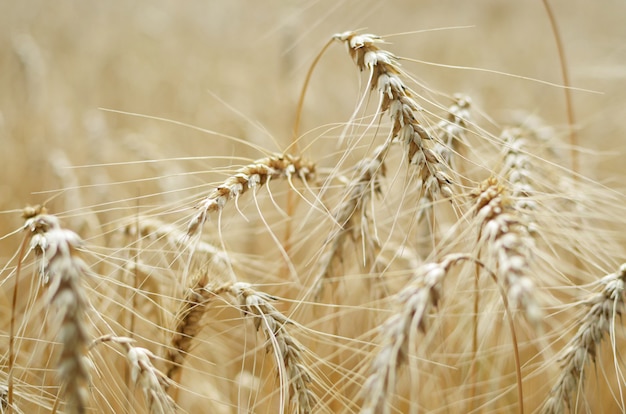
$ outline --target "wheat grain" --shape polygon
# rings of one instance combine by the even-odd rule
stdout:
[[[533,183],[535,180],[533,170],[531,164],[530,156],[525,153],[524,149],[527,143],[523,136],[524,132],[521,128],[508,128],[502,132],[501,137],[505,145],[505,153],[503,171],[501,175],[507,178],[510,185],[510,193],[514,201],[515,210],[528,213],[538,208],[537,202],[531,198],[536,192]]]

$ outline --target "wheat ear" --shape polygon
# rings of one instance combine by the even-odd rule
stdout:
[[[40,214],[26,220],[24,228],[29,232],[31,249],[42,256],[41,273],[43,280],[48,286],[48,299],[57,311],[60,324],[58,337],[62,348],[58,363],[59,374],[64,384],[63,390],[67,400],[67,413],[85,413],[87,409],[89,374],[89,366],[86,360],[86,352],[88,344],[88,335],[84,319],[86,306],[86,296],[82,286],[83,280],[87,274],[87,266],[76,254],[82,243],[80,237],[72,231],[62,228],[58,219],[54,215]]]
[[[542,313],[535,296],[537,291],[533,282],[527,274],[534,242],[530,236],[528,228],[522,217],[515,209],[505,187],[499,183],[497,179],[492,177],[481,184],[479,188],[472,194],[475,199],[476,216],[479,222],[478,247],[480,252],[484,248],[488,257],[485,261],[488,267],[494,270],[508,297],[510,303],[522,309],[529,321],[536,323],[540,320]]]
[[[156,357],[150,350],[142,347],[136,347],[132,345],[135,341],[131,338],[106,335],[93,341],[90,348],[104,342],[113,342],[121,345],[125,352],[126,357],[131,369],[131,378],[134,383],[142,389],[149,410],[151,414],[172,414],[176,412],[175,403],[165,391],[170,384],[167,377],[154,366],[152,362]]]
[[[505,155],[502,176],[506,177],[509,183],[511,197],[514,199],[514,206],[518,211],[527,213],[537,209],[538,205],[531,197],[536,193],[534,186],[534,174],[529,155],[523,150],[528,144],[525,138],[523,129],[515,127],[506,129],[502,132],[501,137],[505,145]]]
[[[322,255],[318,263],[319,269],[314,281],[314,291],[317,298],[321,294],[324,280],[330,275],[333,261],[341,254],[341,248],[347,236],[355,232],[359,219],[363,222],[367,220],[365,206],[374,194],[381,192],[379,178],[385,174],[384,159],[388,151],[391,140],[375,149],[373,157],[361,160],[355,167],[354,178],[346,185],[346,193],[333,216],[335,221],[340,227],[326,242],[330,247]]]
[[[206,303],[214,296],[206,288],[208,281],[208,275],[203,272],[192,288],[188,289],[186,294],[177,313],[176,319],[177,323],[171,341],[171,348],[169,348],[166,359],[169,363],[169,367],[166,373],[167,377],[179,383],[180,378],[180,374],[186,356],[191,346],[193,340],[202,329],[201,320],[205,312]]]
[[[392,121],[391,136],[399,141],[404,147],[409,163],[416,166],[419,172],[423,191],[429,194],[434,198],[441,194],[447,197],[453,197],[452,180],[448,173],[444,171],[445,167],[444,163],[433,149],[435,139],[418,121],[416,115],[420,108],[413,96],[412,92],[402,79],[402,72],[395,56],[391,53],[378,47],[384,41],[378,36],[370,34],[358,34],[352,31],[334,35],[335,39],[345,43],[352,58],[359,69],[369,73],[369,88],[378,92],[380,101],[378,110],[381,114],[387,112]]]
[[[557,414],[564,413],[566,407],[571,410],[572,397],[577,392],[582,392],[581,384],[585,376],[585,367],[588,361],[595,362],[597,351],[606,334],[614,335],[615,317],[621,316],[624,306],[624,292],[626,281],[626,263],[621,265],[616,273],[606,275],[597,282],[603,287],[602,291],[595,294],[586,301],[588,310],[583,318],[576,334],[562,350],[560,354],[560,359],[562,366],[561,372],[545,403],[542,408],[542,412],[548,414]]]
[[[221,211],[229,200],[236,200],[249,189],[255,190],[263,186],[272,179],[285,178],[290,181],[294,176],[306,182],[314,177],[315,171],[315,165],[300,158],[289,154],[271,156],[257,160],[253,163],[240,168],[236,173],[228,178],[197,205],[198,211],[189,222],[186,233],[190,236],[196,234],[207,219],[209,213]]]
[[[273,354],[278,368],[278,373],[281,384],[280,393],[281,391],[280,414],[285,412],[285,400],[288,396],[290,408],[289,412],[299,414],[307,414],[313,412],[317,399],[311,388],[313,378],[307,366],[302,358],[304,347],[289,333],[288,326],[292,324],[291,320],[279,312],[271,303],[278,299],[270,295],[256,290],[248,283],[238,282],[226,284],[210,290],[213,295],[228,294],[237,300],[236,304],[245,316],[253,319],[255,328],[262,331],[267,339],[267,350]]]
[[[443,283],[445,277],[452,266],[461,260],[468,260],[469,256],[461,254],[451,254],[436,262],[425,263],[418,268],[408,285],[396,295],[396,300],[401,306],[398,312],[389,318],[380,328],[380,335],[385,343],[378,352],[370,366],[371,373],[364,385],[362,392],[364,400],[360,413],[365,414],[387,414],[389,410],[385,403],[389,395],[393,392],[397,378],[396,370],[408,360],[410,332],[416,328],[424,332],[426,331],[426,319],[431,309],[437,305],[442,293]]]

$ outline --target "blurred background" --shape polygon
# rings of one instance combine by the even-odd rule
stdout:
[[[297,0],[165,1],[24,0],[0,2],[0,235],[20,227],[19,209],[28,204],[42,203],[53,195],[46,191],[65,188],[66,192],[47,202],[53,211],[79,215],[82,208],[105,202],[113,191],[123,200],[122,187],[130,198],[163,190],[166,179],[174,189],[178,178],[192,172],[185,185],[203,184],[203,170],[243,162],[231,160],[232,156],[259,158],[263,153],[225,136],[234,137],[272,152],[284,150],[290,144],[298,94],[311,62],[334,33],[357,29],[389,37],[388,50],[416,61],[403,61],[403,67],[427,86],[449,95],[459,91],[469,96],[496,124],[507,121],[515,111],[539,117],[560,135],[568,134],[563,90],[547,83],[562,84],[557,48],[542,1],[456,0]],[[585,172],[608,185],[619,185],[623,172],[626,77],[626,3],[619,1],[550,0],[564,43],[572,85],[585,91],[572,91]],[[360,85],[354,67],[342,45],[336,44],[327,51],[314,73],[305,102],[302,121],[303,147],[321,133],[317,128],[348,120],[355,106]],[[211,159],[147,163],[142,161],[215,156]],[[308,150],[312,159],[326,148],[321,144]],[[537,79],[542,82],[502,75],[496,72]],[[122,181],[149,180],[124,187]],[[111,163],[115,166],[69,168]]]

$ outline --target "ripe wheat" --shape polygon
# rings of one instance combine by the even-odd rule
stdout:
[[[417,81],[409,59],[396,54],[384,37],[349,31],[334,35],[327,44],[344,43],[363,87],[348,119],[302,146],[312,133],[299,136],[286,148],[257,157],[216,156],[228,171],[206,191],[205,178],[223,173],[223,168],[211,165],[205,173],[172,168],[180,198],[156,182],[154,194],[120,194],[112,201],[115,185],[94,186],[105,192],[89,200],[90,186],[81,187],[78,170],[70,169],[70,154],[57,151],[51,167],[65,188],[63,207],[53,215],[40,208],[24,209],[25,224],[12,233],[16,253],[3,265],[0,309],[9,321],[1,327],[6,343],[0,387],[1,412],[293,413],[506,412],[571,413],[625,410],[622,316],[624,296],[626,245],[620,230],[626,223],[624,196],[602,184],[592,171],[571,171],[561,149],[571,149],[554,132],[542,133],[534,116],[524,115],[508,125],[480,107],[481,97],[436,92]],[[23,64],[40,65],[32,60],[33,44],[16,42]],[[234,152],[262,148],[235,139]],[[323,146],[334,130],[335,153]],[[303,94],[296,123],[306,115]],[[237,159],[255,160],[245,165],[234,165]],[[105,163],[88,168],[107,171]],[[151,163],[151,175],[161,171]],[[126,147],[139,147],[127,139]],[[315,63],[324,66],[322,54]]]

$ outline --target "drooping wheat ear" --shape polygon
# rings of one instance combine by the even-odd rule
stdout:
[[[194,284],[192,288],[188,289],[175,318],[177,322],[171,341],[171,346],[168,350],[166,359],[169,363],[169,367],[166,374],[168,378],[178,382],[184,361],[194,339],[202,329],[201,321],[204,314],[207,303],[214,295],[206,289],[208,281],[208,274],[203,272]]]
[[[150,413],[155,414],[167,414],[176,412],[175,403],[165,391],[169,385],[168,378],[152,364],[152,360],[157,357],[149,350],[145,348],[132,346],[135,341],[131,338],[106,335],[93,341],[90,347],[92,348],[100,343],[107,342],[112,342],[120,344],[125,351],[126,357],[131,369],[131,378],[134,383],[142,389]]]
[[[479,188],[472,193],[475,202],[476,214],[479,224],[478,245],[478,255],[484,250],[487,256],[485,262],[490,269],[494,270],[506,293],[511,304],[522,309],[529,321],[536,323],[540,320],[542,313],[535,296],[538,292],[533,282],[527,274],[534,245],[534,240],[530,237],[528,228],[522,217],[515,209],[505,187],[500,184],[496,178],[492,177],[481,184]]]
[[[626,263],[621,265],[617,273],[609,274],[598,281],[599,286],[603,286],[602,291],[595,294],[586,301],[586,305],[589,309],[583,318],[576,334],[562,350],[560,354],[562,369],[557,381],[542,408],[542,412],[548,414],[557,414],[564,413],[566,407],[571,410],[572,399],[575,393],[582,393],[582,386],[585,376],[585,367],[588,361],[595,362],[597,351],[604,338],[605,334],[614,335],[616,317],[621,315],[624,309],[624,292],[626,281]]]
[[[435,138],[417,121],[416,114],[421,108],[414,99],[411,89],[407,87],[402,78],[402,72],[395,56],[391,53],[378,47],[383,41],[379,36],[368,34],[358,34],[354,32],[347,32],[333,36],[335,39],[346,43],[349,53],[360,70],[369,72],[369,88],[378,92],[380,101],[378,110],[381,114],[387,112],[392,121],[391,137],[396,139],[404,146],[409,163],[416,166],[423,191],[435,199],[440,193],[447,197],[453,197],[452,180],[446,170],[444,163],[433,149]]]
[[[271,303],[278,299],[270,295],[256,290],[248,283],[238,282],[230,284],[226,284],[210,290],[212,295],[220,295],[227,294],[236,299],[236,304],[245,316],[253,319],[256,329],[263,331],[267,340],[266,350],[273,353],[278,369],[278,374],[281,385],[280,390],[281,396],[280,413],[285,413],[285,402],[288,398],[291,413],[302,414],[312,413],[317,399],[311,388],[313,378],[302,356],[304,348],[290,333],[288,328],[293,322],[277,310]]]
[[[352,234],[358,240],[360,232],[359,223],[363,226],[368,220],[365,207],[374,194],[381,192],[379,178],[385,174],[384,159],[388,151],[391,140],[375,149],[373,158],[366,158],[360,161],[354,168],[354,176],[347,185],[345,195],[333,216],[335,221],[340,227],[337,231],[332,233],[330,238],[325,241],[330,247],[324,252],[319,261],[319,269],[314,281],[314,293],[319,297],[322,289],[324,280],[331,274],[333,261],[341,255],[342,247],[346,237]]]
[[[68,413],[85,413],[87,409],[89,374],[89,365],[86,359],[86,351],[88,344],[88,334],[84,319],[86,306],[86,296],[82,286],[83,280],[87,274],[87,265],[77,256],[77,250],[83,243],[77,234],[61,227],[59,220],[54,215],[40,214],[27,219],[24,228],[30,235],[30,248],[42,256],[41,275],[43,280],[48,286],[48,300],[58,313],[59,325],[58,337],[62,348],[58,363],[59,373],[64,385]]]
[[[371,374],[367,379],[361,392],[364,400],[360,413],[365,414],[385,414],[389,412],[386,402],[389,395],[393,393],[398,376],[397,369],[408,360],[409,350],[409,339],[416,328],[425,333],[427,326],[427,318],[432,308],[436,307],[442,294],[442,284],[445,277],[452,266],[461,260],[467,260],[470,256],[461,254],[451,254],[436,262],[425,263],[418,268],[411,280],[396,296],[396,300],[400,306],[398,312],[393,314],[381,327],[379,335],[384,343],[374,358],[370,366]]]
[[[222,210],[228,201],[237,199],[249,189],[255,190],[261,187],[272,179],[285,178],[290,182],[294,176],[306,182],[315,176],[315,165],[300,158],[289,154],[279,154],[258,160],[241,168],[232,176],[228,178],[202,201],[197,206],[198,211],[189,222],[187,230],[188,237],[196,234],[206,220],[209,213]]]

